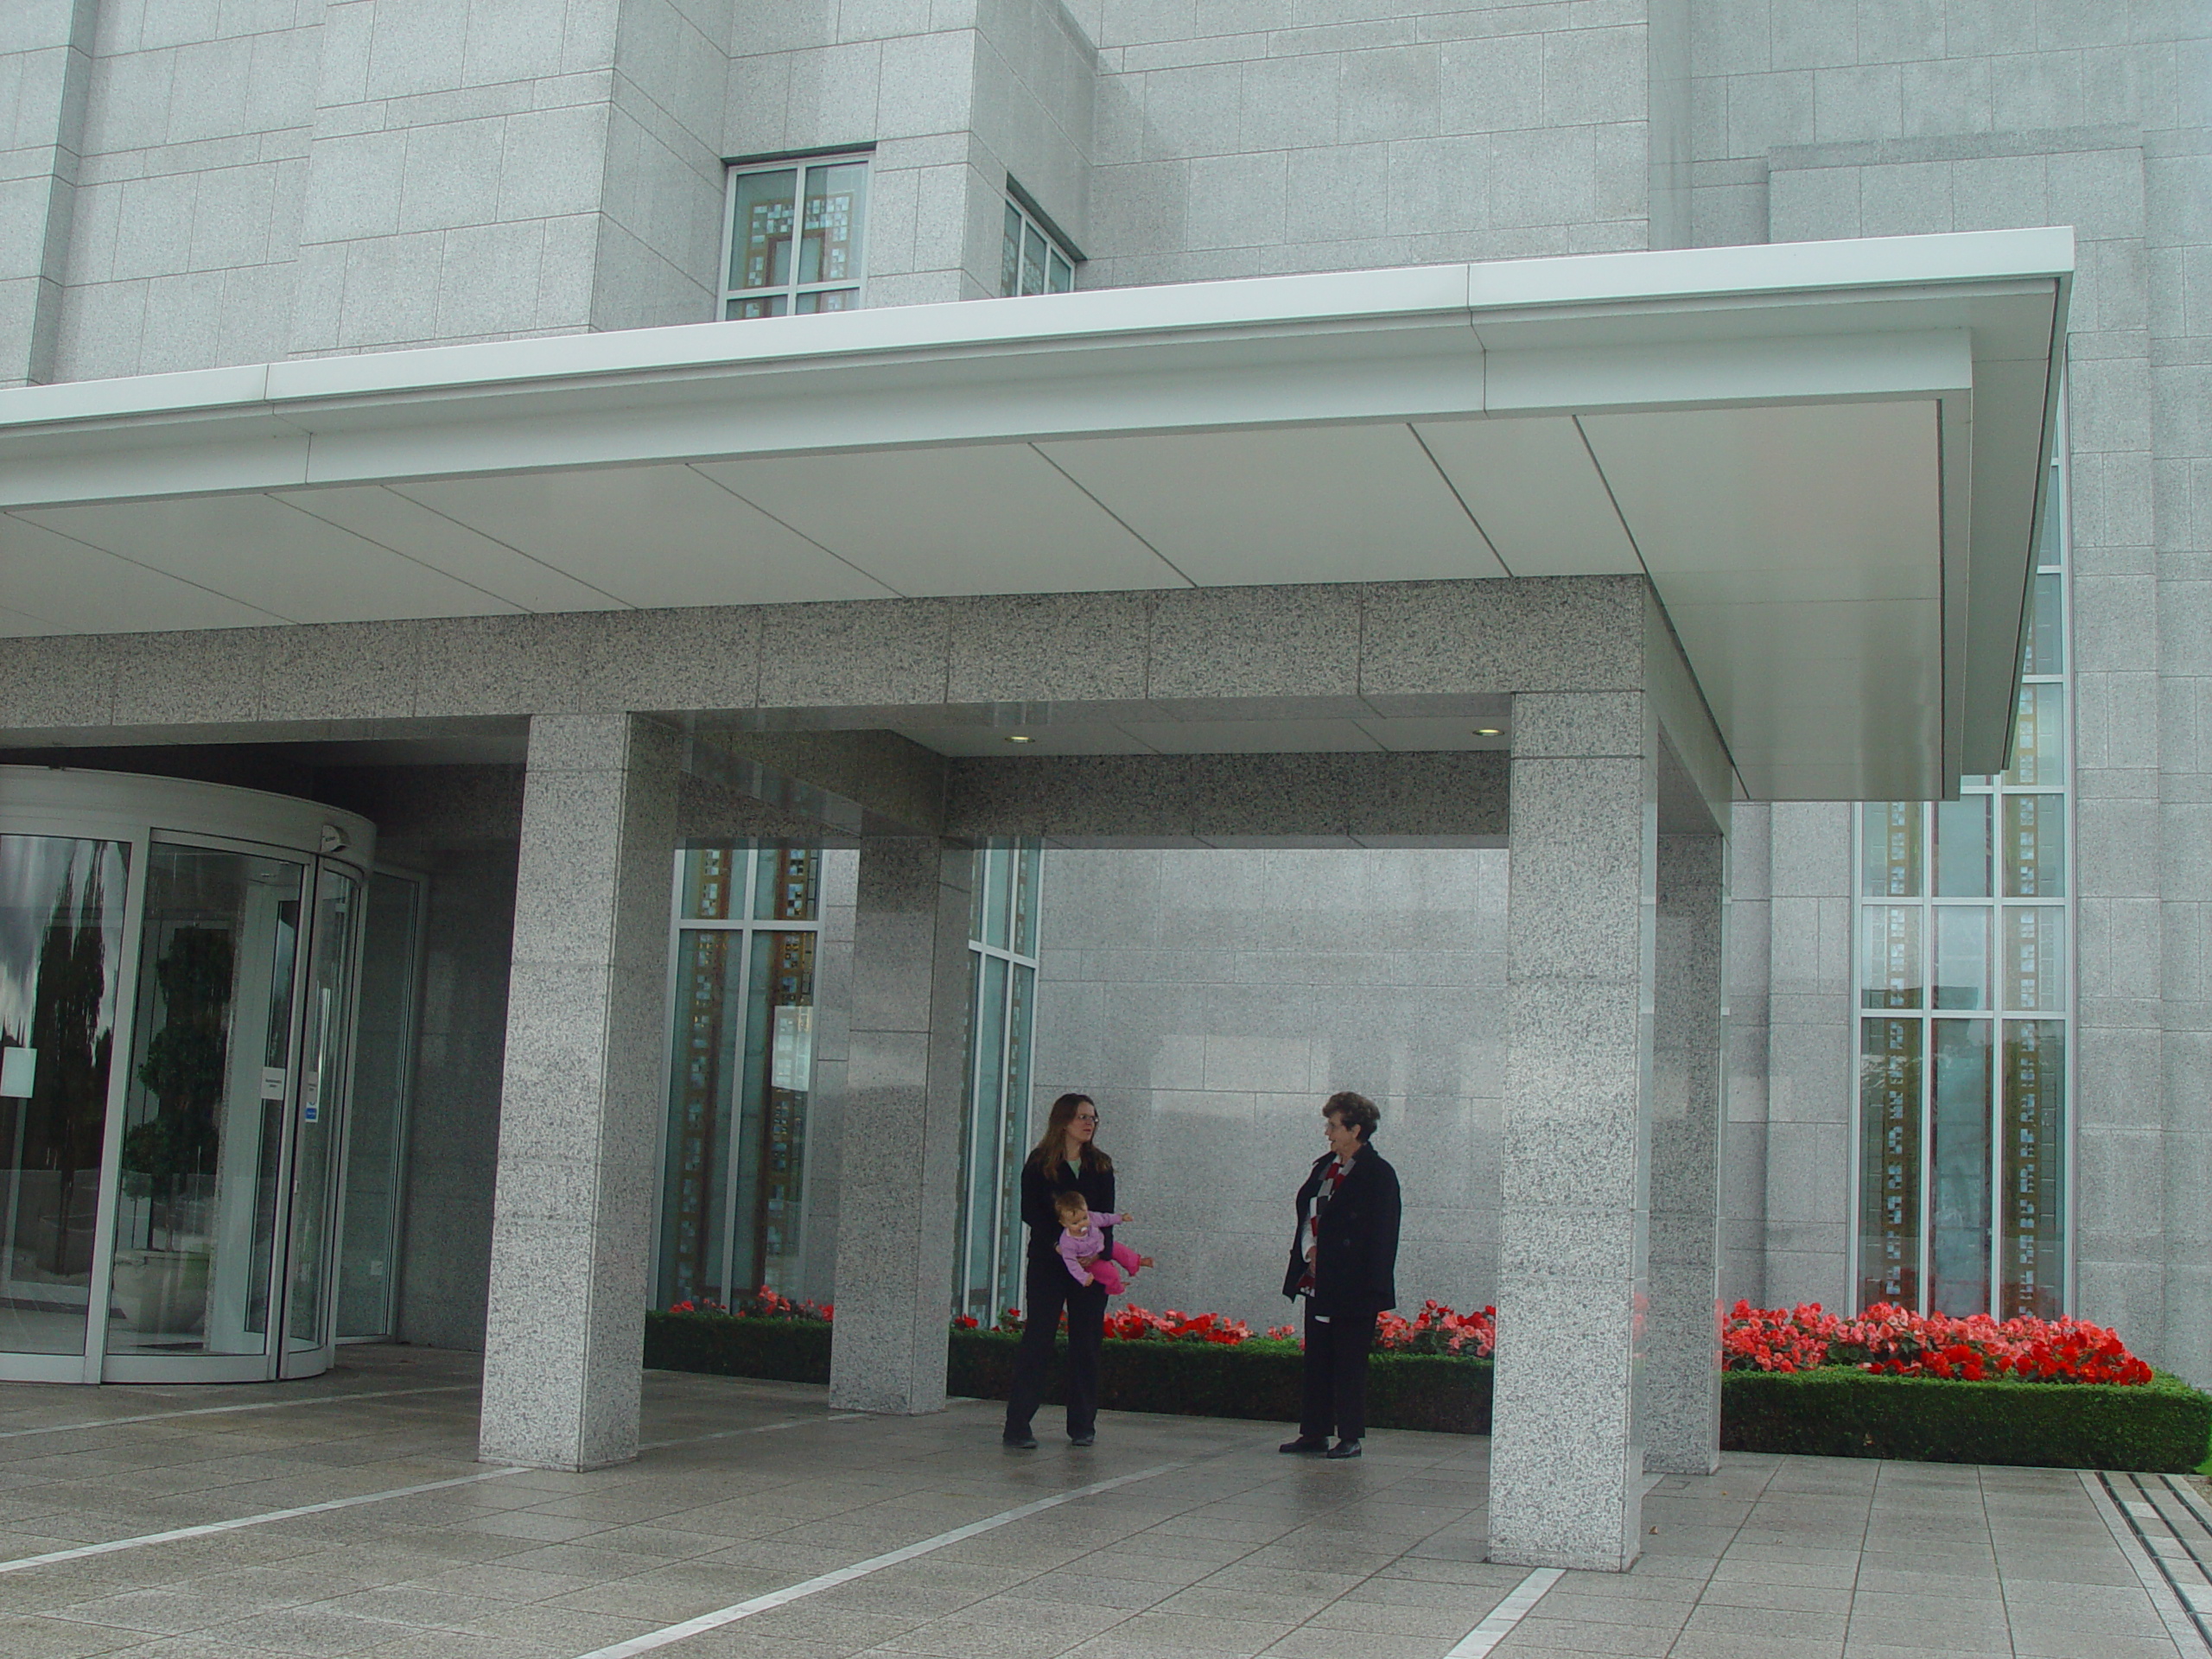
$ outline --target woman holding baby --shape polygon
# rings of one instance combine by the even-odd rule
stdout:
[[[1070,1093],[1054,1101],[1042,1137],[1024,1164],[1020,1178],[1020,1214],[1028,1230],[1022,1340],[1017,1351],[1002,1436],[1005,1446],[1023,1451],[1036,1447],[1031,1419],[1041,1402],[1063,1309],[1068,1321],[1066,1424],[1070,1442],[1082,1447],[1094,1443],[1103,1325],[1109,1290],[1143,1262],[1115,1244],[1113,1225],[1128,1217],[1116,1212],[1114,1162],[1095,1143],[1099,1113],[1090,1096]]]

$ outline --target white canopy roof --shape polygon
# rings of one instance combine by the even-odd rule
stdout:
[[[1190,284],[412,350],[0,391],[0,632],[40,634],[877,597],[1643,572],[1654,582],[1753,798],[1926,797],[2003,764],[2073,259],[2071,232],[2055,229],[1584,257]]]

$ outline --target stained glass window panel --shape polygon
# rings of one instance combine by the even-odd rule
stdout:
[[[1986,1020],[1939,1020],[1932,1022],[1934,1058],[1930,1160],[1930,1311],[1964,1316],[1988,1311],[1992,1215],[1990,1137],[1992,1022]]]
[[[2008,906],[2004,908],[2001,919],[2004,1006],[2012,1012],[2063,1012],[2063,972],[2066,912],[2056,906]]]
[[[2004,896],[2013,898],[2056,898],[2064,896],[2065,798],[2056,794],[2007,794],[2002,798],[2000,843],[2005,878]]]
[[[1865,1007],[1889,1009],[1916,1008],[1922,1006],[1921,912],[1918,906],[1872,906],[1862,907],[1861,1000]]]
[[[732,250],[728,288],[741,292],[787,286],[792,279],[796,171],[788,168],[739,175],[734,191]]]
[[[1862,1020],[1860,1090],[1861,1152],[1859,1306],[1882,1302],[1917,1306],[1920,1288],[1922,1061],[1923,1021],[1915,1018]]]
[[[2000,1286],[1999,1316],[2056,1317],[2063,1312],[2065,1237],[2063,1182],[2064,1027],[2061,1020],[2006,1020],[2003,1058]]]
[[[2011,787],[2061,787],[2065,782],[2065,753],[2063,686],[2056,683],[2043,683],[2019,688],[2012,768],[2005,775],[2005,783]]]
[[[1873,803],[1863,808],[1863,861],[1861,893],[1866,898],[1915,898],[1922,894],[1922,806],[1917,803]]]
[[[864,230],[866,163],[845,162],[808,168],[804,213],[797,279],[801,284],[855,282],[859,276],[859,251]]]

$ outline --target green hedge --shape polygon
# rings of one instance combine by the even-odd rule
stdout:
[[[1301,1414],[1302,1355],[1294,1343],[1255,1339],[1236,1346],[1184,1342],[1109,1339],[1101,1348],[1100,1405],[1109,1409],[1295,1422]],[[1373,1427],[1466,1433],[1491,1432],[1491,1363],[1444,1355],[1377,1353],[1369,1361],[1369,1421]],[[1003,1400],[1008,1392],[1018,1336],[996,1332],[961,1331],[951,1333],[947,1390],[955,1395]],[[1062,1366],[1056,1364],[1046,1401],[1060,1403]],[[1058,1341],[1058,1357],[1065,1358],[1065,1338]]]
[[[2139,1387],[1899,1378],[1832,1369],[1799,1374],[1730,1373],[1723,1377],[1722,1447],[1739,1451],[1927,1461],[2183,1471],[2198,1468],[2212,1446],[2212,1398],[2166,1375]],[[1294,1422],[1299,1417],[1301,1360],[1295,1344],[1257,1339],[1235,1347],[1153,1341],[1108,1341],[1102,1351],[1101,1406],[1114,1409]],[[817,1322],[651,1313],[646,1320],[645,1364],[653,1368],[817,1383],[829,1379],[830,1325]],[[1376,1354],[1369,1365],[1370,1420],[1375,1427],[1471,1433],[1491,1432],[1491,1363],[1440,1355]],[[991,1331],[957,1331],[950,1335],[948,1391],[956,1395],[1003,1400],[1007,1391],[1017,1337]],[[1061,1401],[1057,1365],[1048,1401]]]
[[[1975,1382],[1875,1376],[1844,1367],[1792,1374],[1728,1373],[1723,1382],[1723,1450],[1910,1460],[2180,1472],[2195,1469],[2212,1446],[2212,1397],[2162,1373],[2151,1384],[2128,1387],[2010,1381]]]

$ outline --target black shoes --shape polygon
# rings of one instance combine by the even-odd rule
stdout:
[[[1086,1432],[1079,1434],[1072,1434],[1069,1437],[1071,1445],[1078,1447],[1089,1447],[1095,1444],[1096,1436],[1094,1432]]]
[[[1363,1445],[1360,1440],[1340,1440],[1323,1454],[1326,1459],[1335,1460],[1361,1458],[1363,1454]]]
[[[1038,1443],[1033,1433],[1025,1431],[1019,1434],[1007,1434],[1002,1436],[1002,1446],[1007,1449],[1027,1451],[1037,1449]]]
[[[1295,1439],[1281,1443],[1278,1448],[1280,1452],[1287,1454],[1319,1454],[1325,1452],[1328,1444],[1326,1436],[1312,1436],[1302,1434]]]

